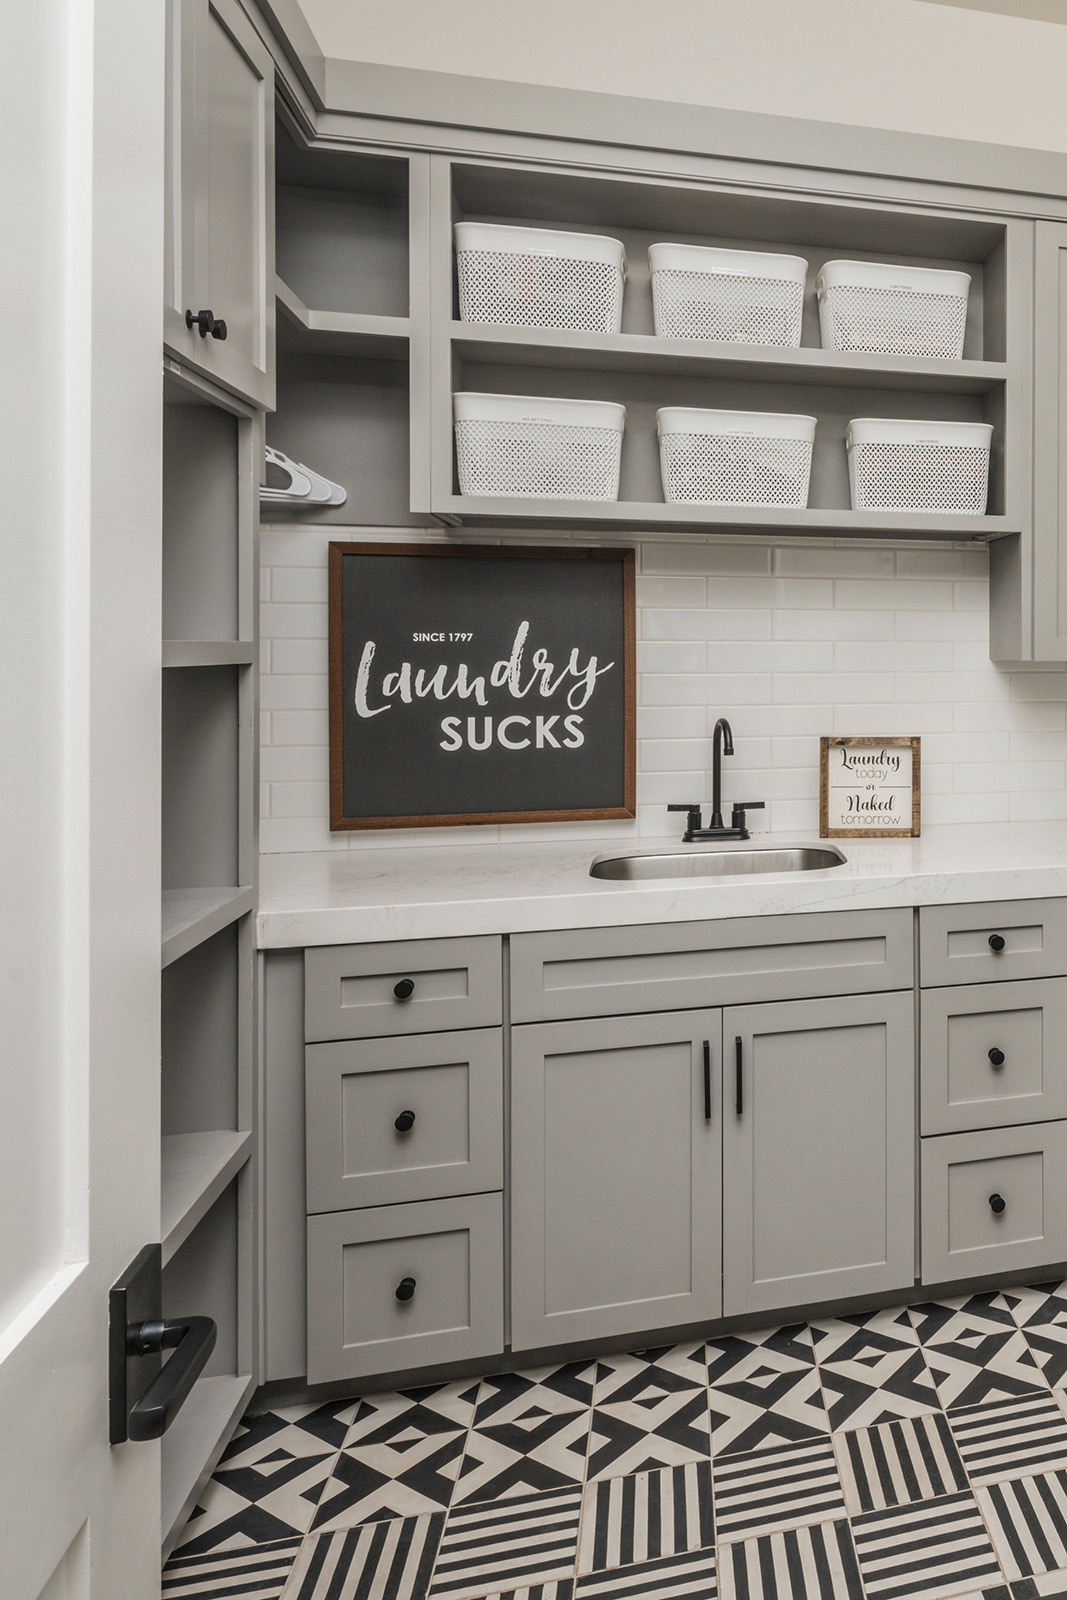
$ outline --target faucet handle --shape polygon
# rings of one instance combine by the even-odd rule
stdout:
[[[740,831],[742,836],[748,838],[746,823],[746,811],[757,809],[765,809],[765,802],[734,802],[732,808],[731,827]]]
[[[668,804],[667,809],[671,812],[687,812],[687,822],[683,842],[688,841],[693,833],[700,831],[702,824],[701,806],[697,804]]]

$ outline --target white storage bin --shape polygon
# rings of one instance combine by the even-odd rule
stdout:
[[[625,250],[622,242],[609,237],[491,224],[466,222],[454,224],[461,319],[466,322],[612,332],[620,331],[625,273]]]
[[[803,415],[671,407],[656,411],[663,487],[666,502],[776,508],[806,507],[816,418]]]
[[[619,471],[625,407],[615,403],[465,392],[453,395],[459,483],[461,495],[516,496],[556,499],[613,501],[618,499]]]
[[[822,344],[832,350],[906,354],[958,360],[962,358],[971,277],[963,272],[844,260],[826,261],[815,282]]]
[[[980,515],[986,511],[992,427],[988,424],[935,421],[859,418],[850,421],[846,434],[851,502],[855,510],[931,511]]]
[[[660,338],[695,339],[762,345],[800,347],[803,301],[808,262],[796,256],[664,243],[648,247],[656,334]]]

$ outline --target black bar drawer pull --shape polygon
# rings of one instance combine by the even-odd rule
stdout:
[[[706,1040],[703,1043],[703,1080],[704,1102],[704,1116],[706,1121],[712,1121],[711,1076],[711,1056],[710,1041]]]
[[[129,1412],[128,1435],[131,1440],[142,1441],[160,1438],[169,1428],[205,1365],[216,1343],[217,1330],[214,1320],[201,1315],[186,1318],[146,1322],[128,1330],[128,1354],[141,1356],[159,1353],[165,1349],[172,1349],[174,1353]]]
[[[735,1039],[735,1110],[738,1117],[743,1116],[743,1040],[738,1035]]]

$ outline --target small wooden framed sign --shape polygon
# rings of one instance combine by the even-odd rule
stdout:
[[[883,738],[861,737],[823,737],[820,742],[820,836],[830,838],[891,837],[918,837],[920,833],[920,738],[903,736]]]
[[[332,830],[628,818],[635,816],[635,634],[633,550],[333,542],[329,548],[330,751],[330,825]]]

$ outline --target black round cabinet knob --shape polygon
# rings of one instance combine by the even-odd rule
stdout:
[[[197,328],[202,339],[210,336],[219,341],[224,341],[227,337],[227,327],[224,319],[216,319],[210,309],[202,309],[194,314],[191,309],[187,309],[185,315],[186,326],[191,330]]]
[[[1006,1202],[1002,1196],[998,1193],[994,1193],[989,1198],[989,1205],[994,1214],[999,1215],[1006,1209]]]
[[[997,933],[989,935],[988,944],[991,950],[995,953],[999,953],[1003,951],[1007,942],[1004,937]]]
[[[393,992],[396,998],[401,1001],[409,999],[414,992],[415,986],[414,981],[410,978],[402,978],[394,986]]]
[[[404,1134],[410,1132],[415,1123],[416,1117],[414,1111],[407,1109],[401,1112],[396,1118],[394,1124],[395,1129],[400,1133]]]
[[[395,1292],[396,1299],[401,1302],[406,1302],[411,1300],[415,1292],[416,1286],[416,1280],[409,1276],[402,1279]]]
[[[1005,1063],[1005,1054],[999,1047],[991,1047],[988,1052],[988,1058],[994,1068],[999,1068]]]

